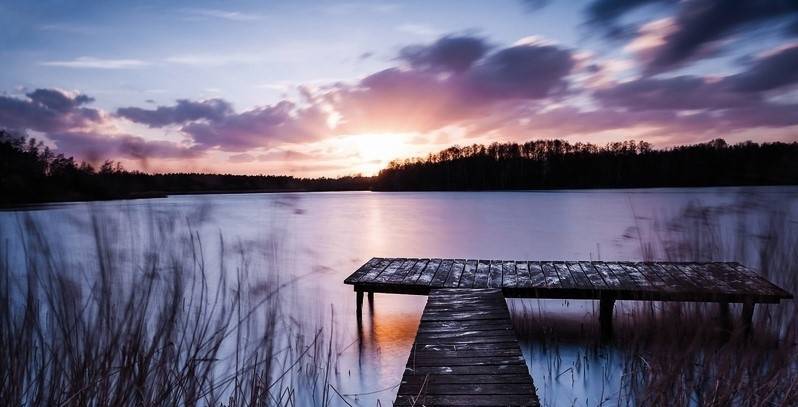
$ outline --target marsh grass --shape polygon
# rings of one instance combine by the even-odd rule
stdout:
[[[187,405],[259,406],[264,405],[328,405],[336,396],[337,342],[322,322],[303,320],[285,309],[297,310],[289,295],[292,285],[303,276],[280,280],[280,273],[266,272],[253,273],[254,266],[278,267],[280,261],[270,254],[264,259],[253,259],[253,250],[245,244],[225,242],[221,235],[212,243],[203,242],[192,220],[150,210],[137,241],[120,242],[120,227],[98,211],[92,211],[90,225],[93,250],[76,254],[67,252],[59,242],[69,237],[47,234],[48,227],[28,214],[19,214],[16,232],[6,230],[0,254],[0,405],[60,406]],[[207,253],[210,243],[219,254],[214,262]],[[21,244],[23,256],[14,256],[12,245]],[[141,250],[119,249],[134,245]],[[326,318],[335,319],[332,308]],[[277,243],[267,242],[264,246],[277,247]]]
[[[615,339],[610,343],[601,342],[597,320],[597,306],[581,318],[566,318],[541,312],[534,301],[516,302],[511,306],[517,331],[529,345],[528,352],[545,355],[545,383],[536,383],[545,405],[734,406],[798,406],[798,316],[794,302],[789,300],[776,305],[757,305],[751,333],[747,334],[739,320],[740,306],[732,306],[731,325],[725,324],[717,304],[650,302],[621,302],[615,313]],[[694,201],[675,216],[637,217],[638,224],[629,229],[623,240],[638,247],[644,261],[740,261],[792,293],[798,293],[798,225],[792,196],[781,202],[764,201],[753,195],[742,195],[731,205],[711,207]],[[568,400],[552,393],[550,386],[581,386],[580,380],[602,380],[600,394],[593,392]]]

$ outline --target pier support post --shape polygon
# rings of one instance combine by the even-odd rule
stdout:
[[[601,334],[603,338],[607,339],[612,337],[612,330],[613,332],[612,323],[613,312],[614,310],[615,298],[609,297],[600,299],[600,309],[599,318]]]
[[[358,321],[361,321],[362,317],[362,310],[363,300],[364,294],[363,296],[363,291],[356,291],[356,314]]]
[[[374,301],[374,293],[373,291],[369,291],[367,294],[370,305],[372,305]]]
[[[720,316],[721,324],[725,330],[730,331],[731,327],[730,308],[729,303],[725,302],[719,303]]]
[[[742,321],[743,327],[746,332],[750,332],[752,325],[752,321],[754,310],[755,304],[751,301],[745,301],[743,304],[742,313],[741,318],[742,316]]]

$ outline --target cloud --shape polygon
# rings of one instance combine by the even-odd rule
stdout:
[[[681,76],[665,79],[644,78],[619,84],[605,89],[596,90],[594,97],[605,107],[618,107],[633,110],[678,110],[719,109],[748,106],[761,101],[759,96],[735,91],[724,81],[711,81],[704,78],[692,76]]]
[[[59,112],[67,112],[81,105],[89,103],[94,101],[94,99],[83,94],[71,95],[59,90],[51,89],[37,89],[26,95],[34,102]]]
[[[212,99],[196,102],[183,99],[179,99],[174,106],[160,106],[155,109],[146,109],[135,107],[127,107],[118,109],[116,113],[119,116],[137,123],[143,124],[153,128],[176,124],[181,124],[202,119],[214,121],[215,120],[221,120],[223,117],[232,113],[232,106],[227,102],[221,99]]]
[[[182,55],[177,55],[166,58],[165,62],[173,64],[191,66],[216,67],[233,64],[248,64],[260,62],[264,60],[262,56],[250,54],[184,54]]]
[[[238,11],[233,11],[217,9],[197,8],[189,8],[181,10],[184,13],[194,17],[219,19],[236,22],[253,21],[262,19],[261,15],[250,13],[246,13]]]
[[[540,100],[559,94],[567,87],[566,78],[575,66],[571,51],[554,45],[524,44],[499,49],[489,53],[487,43],[479,37],[446,36],[430,44],[407,47],[400,51],[399,59],[409,64],[408,68],[394,67],[372,74],[353,85],[341,84],[328,88],[323,98],[341,117],[338,132],[348,134],[374,132],[405,132],[433,130],[483,114],[497,104]]]
[[[469,36],[445,36],[428,45],[415,45],[402,48],[399,54],[399,58],[407,62],[416,69],[425,69],[460,72],[470,68],[473,64],[484,56],[491,47],[481,38]]]
[[[573,57],[570,51],[556,46],[528,44],[515,46],[503,49],[487,57],[469,72],[468,77],[477,93],[483,97],[504,98],[539,99],[565,89],[566,85],[565,77],[570,74],[575,65]]]
[[[41,66],[48,66],[69,68],[80,69],[126,69],[141,68],[150,64],[142,60],[134,59],[106,59],[84,56],[69,60],[61,60],[40,62]]]
[[[766,91],[798,83],[798,42],[776,50],[753,61],[745,72],[741,73],[730,78],[730,80],[733,84],[734,89],[743,92],[755,92]]]
[[[238,114],[232,113],[219,118],[205,121],[194,121],[183,126],[181,130],[192,137],[195,143],[205,148],[218,148],[225,151],[242,151],[253,148],[264,147],[276,142],[287,143],[295,143],[311,141],[328,134],[330,129],[327,125],[327,114],[317,106],[302,108],[289,101],[282,101],[274,105],[255,108]]]
[[[587,6],[588,23],[602,30],[611,37],[627,37],[630,32],[639,31],[642,38],[638,37],[637,43],[646,38],[652,39],[651,30],[640,29],[636,30],[618,23],[621,17],[642,6],[655,4],[672,6],[673,12],[667,19],[670,25],[666,33],[660,37],[656,44],[647,48],[644,71],[650,75],[675,69],[694,59],[699,59],[711,54],[720,43],[733,41],[740,32],[761,28],[789,31],[789,26],[780,23],[794,21],[798,16],[798,3],[789,1],[773,0],[690,0],[686,1],[664,0],[595,0]]]
[[[94,100],[86,95],[74,94],[55,89],[37,89],[27,94],[25,99],[8,96],[0,96],[0,126],[20,130],[32,130],[42,132],[50,132],[89,127],[102,123],[104,119],[98,110],[81,106]]]
[[[56,89],[47,89],[41,88],[28,93],[22,98],[0,96],[0,127],[26,131],[30,130],[40,132],[54,142],[58,151],[70,155],[76,155],[92,161],[119,158],[128,158],[140,160],[151,158],[182,158],[195,157],[203,153],[200,148],[182,146],[174,142],[144,139],[140,137],[116,132],[111,116],[99,110],[83,107],[95,99],[84,94],[68,92]]]
[[[532,12],[537,11],[546,6],[550,3],[550,0],[521,0],[521,3],[525,6],[526,10]]]
[[[396,30],[403,33],[415,35],[421,37],[434,37],[440,35],[441,33],[440,31],[434,28],[427,25],[414,23],[406,23],[400,25],[396,27]]]
[[[124,159],[147,160],[157,158],[192,158],[200,156],[204,151],[199,148],[182,146],[174,142],[158,140],[146,140],[142,137],[125,134],[108,134],[86,131],[49,133],[47,137],[54,141],[59,152],[69,155],[77,155],[92,161],[97,161],[109,159]]]
[[[587,7],[585,11],[587,18],[588,24],[600,29],[610,38],[625,38],[634,30],[629,27],[619,24],[620,17],[634,10],[648,5],[661,4],[675,4],[679,0],[593,0]]]

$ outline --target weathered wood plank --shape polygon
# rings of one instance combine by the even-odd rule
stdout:
[[[479,260],[476,270],[476,274],[473,286],[475,288],[487,288],[489,279],[490,267],[490,262],[483,260]]]
[[[503,272],[502,268],[503,262],[495,260],[490,262],[490,269],[489,274],[488,287],[495,288],[501,288],[502,286]]]
[[[568,262],[569,269],[574,269],[579,268],[583,272],[590,282],[594,289],[601,290],[616,288],[610,286],[605,282],[600,273],[588,262]]]
[[[386,258],[382,258],[377,265],[369,269],[365,274],[361,275],[357,282],[357,283],[361,283],[370,281],[377,277],[382,271],[390,265],[393,259]]]
[[[470,259],[472,260],[467,260],[464,266],[463,272],[460,283],[458,287],[463,288],[470,288],[474,287],[477,268],[477,260]]]
[[[406,263],[406,259],[395,259],[390,263],[388,267],[383,270],[380,274],[372,278],[369,282],[378,283],[384,283],[388,282],[391,277]]]
[[[419,397],[408,395],[399,395],[394,405],[399,406],[409,405],[410,406],[535,406],[539,405],[536,399],[534,399],[527,395],[435,395],[423,394]]]
[[[580,262],[583,268],[589,267],[595,270],[601,277],[606,284],[611,288],[616,290],[620,289],[625,288],[622,283],[609,268],[605,263],[601,262]]]
[[[560,278],[552,262],[541,262],[541,270],[545,277],[545,284],[547,288],[560,288],[562,287]]]
[[[531,287],[531,282],[529,270],[527,262],[520,261],[522,262],[515,262],[516,274],[516,287]]]
[[[638,270],[634,267],[633,263],[629,262],[622,262],[617,264],[634,283],[639,289],[649,291],[655,288],[654,284],[650,281]]]
[[[529,262],[527,263],[530,276],[530,287],[537,288],[545,288],[547,285],[547,279],[545,274],[543,273],[541,265],[539,262]]]
[[[565,268],[567,268],[574,280],[577,287],[588,289],[595,289],[601,285],[595,286],[578,264],[577,262],[565,262]]]
[[[584,287],[579,287],[574,279],[571,274],[564,262],[553,262],[554,268],[560,280],[560,285],[561,287],[570,289],[575,288],[586,288]]]
[[[516,266],[516,262],[512,261],[506,261],[502,263],[502,287],[506,287],[513,288],[517,286],[517,279],[518,281]]]
[[[618,262],[559,261],[553,262],[481,260],[372,258],[345,279],[345,283],[354,285],[356,291],[420,294],[428,294],[432,288],[501,288],[507,296],[526,298],[555,298],[596,299],[609,297],[624,300],[702,301],[753,303],[777,303],[781,300],[792,298],[791,294],[738,263]],[[462,305],[477,298],[461,297]]]
[[[793,298],[792,294],[789,293],[766,279],[754,271],[738,263],[727,263],[738,272],[747,277],[749,282],[758,287],[760,293],[775,296],[781,296],[784,298]]]
[[[395,283],[403,281],[406,276],[411,273],[416,263],[424,261],[420,259],[407,259],[400,267],[397,271],[392,274],[387,280],[388,283]]]
[[[466,264],[464,259],[456,259],[453,263],[451,269],[444,286],[448,288],[458,287]]]
[[[511,323],[506,303],[501,293],[501,288],[493,289],[433,289],[430,293],[396,398],[395,405],[539,405],[535,394],[535,390]],[[485,282],[490,283],[491,263],[475,263],[478,277],[480,264],[484,264]],[[494,263],[499,265],[503,275],[504,263]]]
[[[615,276],[619,281],[621,285],[622,289],[629,290],[635,290],[639,288],[635,281],[631,278],[619,264],[611,262],[597,262],[593,264],[595,264],[597,268],[606,268],[605,270]]]
[[[426,267],[430,259],[421,259],[415,263],[413,267],[408,273],[402,281],[403,284],[414,284],[421,274]]]
[[[344,284],[351,284],[357,281],[370,270],[382,261],[383,259],[374,257],[369,260],[359,268],[352,274],[344,280]]]
[[[442,261],[441,259],[430,259],[427,265],[419,277],[416,281],[416,285],[429,285],[433,277],[440,265]]]
[[[442,261],[431,281],[430,286],[439,288],[443,286],[446,281],[451,270],[453,264],[453,260],[447,259]]]

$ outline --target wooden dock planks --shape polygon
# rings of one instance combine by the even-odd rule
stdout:
[[[397,396],[395,405],[436,406],[459,405],[488,406],[539,406],[538,398],[514,332],[505,300],[501,288],[465,289],[434,289],[430,291],[413,347],[411,351]],[[461,261],[464,270],[467,263]],[[490,265],[485,271],[492,271]]]
[[[749,303],[777,303],[783,299],[791,299],[792,295],[738,263],[612,262],[588,261],[517,261],[474,259],[435,259],[373,258],[346,279],[345,283],[354,285],[356,291],[425,294],[436,288],[500,288],[506,297],[540,298],[593,299],[611,298],[623,300],[693,301]]]

